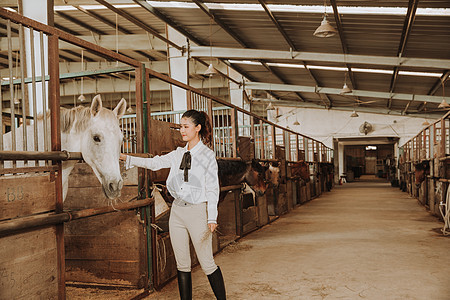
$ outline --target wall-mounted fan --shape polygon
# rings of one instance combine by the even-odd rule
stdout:
[[[360,132],[365,134],[366,135],[372,131],[373,131],[373,125],[366,121],[359,127],[359,130]]]

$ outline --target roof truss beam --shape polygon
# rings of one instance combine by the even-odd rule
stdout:
[[[253,100],[253,103],[258,103],[265,104],[272,101],[272,104],[278,106],[293,107],[304,108],[323,109],[323,106],[312,102],[304,102],[288,101],[269,99],[264,99],[258,98]],[[376,107],[358,107],[356,112],[370,113],[388,115],[393,115],[404,116],[403,111],[398,110],[389,110],[388,108]],[[436,118],[436,114],[429,114],[423,113],[409,112],[408,116],[414,117],[427,118]],[[332,110],[339,111],[347,111],[352,112],[355,108],[353,107],[333,107]],[[442,111],[445,112],[445,110]]]
[[[408,6],[408,10],[405,19],[401,37],[399,44],[397,55],[398,57],[402,57],[413,25],[419,0],[410,0]],[[399,68],[397,65],[394,69],[390,84],[390,93],[393,93],[398,77]],[[390,98],[388,102],[388,107],[390,108],[392,102]],[[407,106],[405,112],[408,108]]]
[[[201,0],[192,0],[203,12],[219,26],[226,32],[236,41],[243,47],[245,48],[249,48],[249,45],[243,40],[232,30],[224,23],[212,12],[210,10]]]
[[[113,5],[103,0],[95,0],[95,1],[121,16],[134,24],[149,33],[173,47],[181,51],[183,48],[160,34],[154,29],[145,23],[124,11],[124,10],[117,8]]]
[[[181,26],[161,12],[161,11],[149,4],[147,1],[143,0],[134,0],[132,1],[139,5],[147,11],[151,13],[162,21],[164,22],[188,38],[193,42],[199,45],[208,45],[207,41],[202,40],[196,37],[190,33]]]
[[[261,5],[271,20],[277,28],[280,33],[284,38],[287,43],[290,47],[291,49],[296,51],[298,50],[297,48],[287,34],[273,14],[270,9],[266,4],[264,0],[258,0]]]
[[[415,67],[444,69],[450,69],[450,59],[434,59],[422,58],[400,57],[377,56],[371,55],[360,55],[327,53],[305,52],[270,50],[248,49],[236,48],[214,47],[190,47],[190,57],[210,57],[210,51],[212,51],[212,56],[223,59],[261,60],[285,60],[294,62],[309,61],[314,61],[370,65],[393,66]]]
[[[268,90],[275,91],[300,92],[315,93],[324,93],[329,94],[340,95],[341,89],[322,87],[311,86],[289,85],[255,82],[248,82],[244,84],[246,89]],[[414,101],[421,102],[428,101],[426,102],[440,103],[443,97],[427,95],[403,94],[397,93],[392,95],[392,100],[397,100]],[[391,96],[390,93],[384,92],[378,92],[363,90],[354,90],[350,93],[346,94],[346,96],[354,96],[363,97],[378,98],[387,99]],[[450,101],[450,97],[445,97],[446,101]]]

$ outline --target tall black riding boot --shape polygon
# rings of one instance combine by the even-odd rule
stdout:
[[[212,274],[208,275],[208,278],[213,291],[215,295],[217,300],[225,300],[226,298],[226,294],[224,282],[223,278],[222,273],[219,267]]]
[[[180,298],[182,300],[192,300],[192,285],[191,272],[188,272],[178,271],[177,275],[178,279],[178,283]]]

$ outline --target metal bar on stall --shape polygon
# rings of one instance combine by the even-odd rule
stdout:
[[[272,130],[271,129],[272,133],[271,131],[272,139],[272,157],[273,159],[277,159],[276,154],[276,128],[275,126],[271,126]]]
[[[23,150],[26,151],[27,149],[27,122],[26,118],[27,114],[27,108],[25,96],[25,82],[24,84],[25,75],[24,64],[25,66],[24,49],[24,48],[23,25],[19,23],[19,52],[20,56],[21,86],[21,96],[22,116],[23,142]]]
[[[33,122],[34,142],[34,151],[38,151],[38,134],[37,113],[36,92],[36,80],[35,59],[34,38],[34,30],[33,28],[29,28],[30,34],[30,45],[31,49],[30,53],[31,59],[31,68],[32,88],[32,92],[33,114]]]
[[[259,119],[260,136],[260,145],[261,153],[260,158],[262,159],[266,158],[265,157],[264,148],[265,150],[264,143],[264,138],[263,123],[262,119]]]
[[[231,131],[233,140],[232,143],[232,157],[237,157],[237,146],[238,148],[237,142],[238,132],[237,111],[234,107],[231,111],[231,117],[232,115],[231,122]]]
[[[9,73],[9,77],[11,78],[9,86],[10,86],[10,105],[11,115],[10,119],[11,125],[11,129],[12,143],[11,148],[13,151],[16,150],[16,140],[15,115],[14,92],[14,86],[12,82],[13,77],[13,73],[12,44],[11,25],[11,22],[8,18],[7,24],[7,28],[8,50],[8,57]],[[15,167],[15,165],[12,166]]]
[[[44,42],[44,35],[42,31],[40,33],[40,49],[41,71],[42,96],[43,114],[43,121],[44,143],[44,151],[50,151],[48,136],[48,124],[47,117],[48,119],[47,110],[47,101],[46,92],[45,71],[45,63]],[[48,162],[45,163],[48,165]]]
[[[153,197],[140,200],[135,200],[123,203],[118,203],[113,206],[110,205],[102,207],[85,209],[77,211],[64,212],[58,213],[47,213],[35,215],[3,221],[0,222],[0,236],[2,236],[13,233],[17,231],[37,227],[59,224],[65,222],[73,220],[86,218],[98,215],[133,209],[150,205],[154,203]]]
[[[62,151],[47,151],[43,152],[37,151],[0,151],[0,160],[52,160],[56,161],[79,160],[83,159],[81,152],[68,152],[64,150]]]
[[[207,111],[209,118],[209,119],[211,126],[214,126],[213,121],[213,112],[212,105],[213,107],[212,99],[210,98],[208,98],[208,104]],[[214,147],[214,132],[211,132],[210,135],[212,147]]]

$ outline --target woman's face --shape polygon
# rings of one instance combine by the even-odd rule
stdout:
[[[193,122],[191,118],[183,117],[180,122],[181,128],[180,127],[180,132],[182,136],[183,141],[189,142],[197,138],[199,138],[199,133],[201,129],[201,125],[200,124],[196,126]]]

